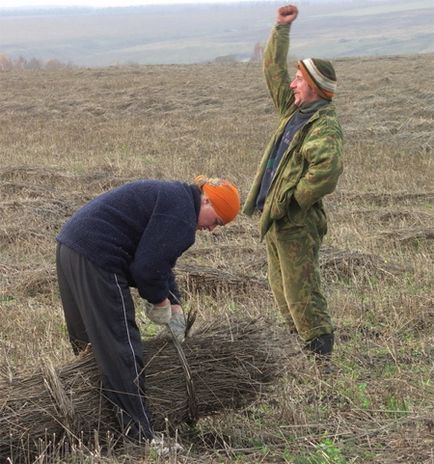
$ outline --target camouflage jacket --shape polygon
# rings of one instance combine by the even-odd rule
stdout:
[[[261,238],[263,238],[273,222],[287,216],[290,221],[297,214],[297,224],[310,208],[316,204],[322,208],[321,198],[325,195],[333,192],[342,171],[342,154],[343,134],[336,116],[334,105],[330,103],[319,108],[302,128],[297,131],[281,159],[268,191],[260,221]],[[275,25],[273,29],[264,54],[264,72],[269,91],[281,119],[277,129],[266,148],[251,188],[243,208],[245,214],[252,215],[256,208],[256,201],[268,160],[281,136],[288,121],[298,109],[295,105],[293,92],[289,86],[290,81],[287,65],[287,56],[289,48],[289,26]],[[297,201],[297,212],[290,208],[292,196]]]

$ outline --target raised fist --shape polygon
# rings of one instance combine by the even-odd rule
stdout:
[[[285,5],[287,6],[280,7],[277,11],[277,19],[276,19],[278,24],[291,24],[296,18],[298,14],[298,10],[296,6],[292,5]]]

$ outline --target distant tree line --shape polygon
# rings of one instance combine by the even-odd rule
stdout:
[[[212,62],[219,63],[229,63],[244,62],[261,63],[263,58],[264,44],[257,42],[254,47],[253,51],[249,58],[246,53],[234,54],[225,55],[221,56],[217,56]]]
[[[35,58],[27,59],[21,56],[15,59],[9,57],[5,54],[0,53],[0,71],[17,70],[29,69],[33,70],[42,69],[61,69],[74,67],[71,63],[63,63],[56,59],[43,60]]]

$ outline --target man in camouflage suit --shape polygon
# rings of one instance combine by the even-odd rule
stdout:
[[[334,340],[332,323],[327,308],[327,303],[321,291],[319,269],[319,251],[322,240],[327,230],[327,222],[321,198],[334,191],[342,169],[341,161],[343,136],[332,101],[336,88],[336,74],[330,61],[318,59],[305,59],[298,62],[295,78],[290,82],[287,66],[287,56],[289,48],[289,34],[291,23],[297,18],[298,10],[292,4],[277,9],[277,20],[264,53],[264,71],[269,91],[280,116],[280,123],[266,149],[244,207],[245,214],[251,215],[258,209],[261,213],[260,227],[261,239],[265,237],[267,249],[269,282],[278,306],[293,332],[297,332],[306,343],[305,348],[318,355],[328,355],[332,352]]]

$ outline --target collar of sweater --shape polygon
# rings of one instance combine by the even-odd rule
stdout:
[[[306,103],[300,106],[299,111],[304,114],[311,114],[315,112],[322,107],[330,103],[328,100],[320,98],[321,99],[316,100],[313,102]]]

